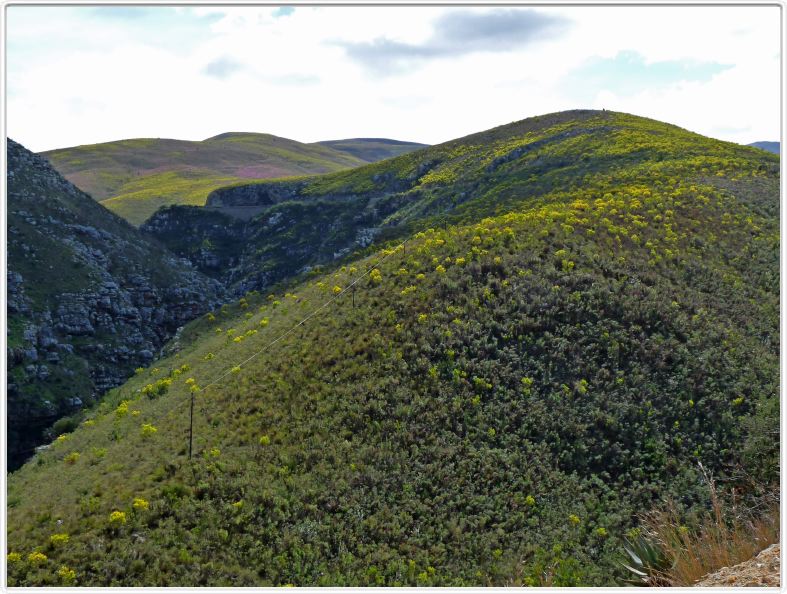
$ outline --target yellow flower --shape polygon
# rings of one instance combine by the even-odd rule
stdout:
[[[184,383],[187,385],[191,385],[195,384],[195,380],[193,377],[189,377],[191,378],[186,379]]]
[[[260,319],[259,325],[262,327],[264,327],[268,325],[269,323],[269,319],[266,317],[261,320]]]
[[[211,456],[214,457],[219,457],[220,455],[220,449],[218,448],[212,448],[210,451]]]
[[[333,289],[332,288],[334,294],[339,294],[341,293],[343,289],[339,286],[337,285],[338,286],[334,286]]]
[[[241,369],[241,367],[240,366],[236,366],[231,369],[232,374],[233,373],[240,373]]]
[[[568,518],[571,523],[575,525],[580,523],[580,519],[577,515],[573,514],[570,514]]]
[[[428,317],[428,315],[426,314],[420,314],[418,318],[418,322],[420,323],[424,323],[427,321]]]
[[[270,440],[269,436],[265,435],[261,437],[260,437],[259,441],[260,445],[265,446],[269,445],[270,444]]]
[[[28,562],[34,565],[38,565],[42,564],[47,561],[48,557],[44,554],[36,551],[29,554],[27,558]]]
[[[114,510],[109,516],[108,521],[110,526],[114,528],[120,527],[126,524],[126,516],[125,512]]]
[[[76,572],[72,569],[67,566],[63,565],[59,569],[57,573],[58,577],[64,582],[68,584],[73,583],[76,578]]]
[[[54,534],[49,539],[51,544],[56,547],[63,546],[69,542],[69,535],[64,533]]]
[[[208,353],[202,358],[206,361],[213,359],[214,357],[213,353]]]
[[[446,270],[444,266],[440,265],[438,265],[435,270],[438,274],[445,274]]]
[[[157,432],[157,428],[151,424],[143,424],[141,427],[141,436],[146,438],[152,436]]]
[[[72,465],[76,463],[79,459],[80,457],[80,453],[78,452],[72,452],[64,458],[64,461],[68,464]]]
[[[21,561],[21,554],[17,552],[10,552],[7,556],[7,562],[10,563],[17,563]]]
[[[133,499],[132,507],[136,510],[145,510],[149,509],[149,502],[142,498],[138,498],[138,497]]]
[[[129,412],[128,409],[128,402],[124,400],[118,406],[115,410],[115,413],[116,417],[120,418],[124,416]]]

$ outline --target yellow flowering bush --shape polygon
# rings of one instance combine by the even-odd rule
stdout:
[[[16,552],[10,552],[7,556],[7,562],[10,564],[15,564],[21,562],[22,557],[20,553]]]
[[[149,509],[149,502],[142,498],[137,497],[133,499],[132,507],[135,510],[141,511]]]
[[[129,410],[128,409],[128,401],[123,400],[114,411],[117,418],[121,418],[128,414]]]
[[[269,445],[271,440],[270,440],[269,436],[265,435],[261,437],[260,437],[259,441],[260,445],[265,446]]]
[[[157,432],[157,428],[151,424],[143,424],[141,427],[141,435],[144,439],[152,436]]]
[[[76,572],[72,569],[65,565],[58,568],[57,575],[61,580],[61,581],[67,584],[71,584],[75,581],[76,577]]]
[[[234,366],[231,370],[231,372],[236,374],[241,372],[241,367],[239,366]]]
[[[119,528],[125,525],[127,520],[126,513],[121,511],[116,510],[111,512],[108,518],[108,522],[111,528]]]
[[[48,557],[44,554],[38,551],[34,551],[29,554],[27,558],[28,562],[34,565],[40,565],[44,563],[48,560]]]
[[[73,452],[65,456],[64,460],[67,464],[72,465],[76,463],[79,459],[80,457],[80,453],[78,452]]]
[[[51,544],[55,547],[59,547],[63,546],[69,542],[69,535],[64,533],[55,534],[51,535],[49,540]]]

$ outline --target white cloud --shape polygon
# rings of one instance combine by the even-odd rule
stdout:
[[[779,15],[777,7],[595,7],[528,9],[569,22],[566,27],[522,45],[513,43],[499,51],[443,52],[414,61],[403,71],[381,78],[348,57],[345,47],[384,38],[406,46],[421,47],[435,39],[435,25],[456,9],[436,7],[299,7],[283,16],[276,7],[244,7],[148,8],[145,18],[123,18],[123,13],[102,13],[100,20],[88,7],[8,7],[8,135],[36,150],[142,136],[200,139],[226,131],[262,131],[304,141],[362,136],[381,136],[435,143],[534,115],[577,107],[606,107],[663,120],[709,135],[741,142],[779,138]],[[621,51],[637,52],[647,63],[685,61],[733,65],[704,82],[667,81],[624,96],[597,89],[565,89],[566,80],[591,57],[614,58]],[[493,9],[472,9],[475,14],[489,14]]]

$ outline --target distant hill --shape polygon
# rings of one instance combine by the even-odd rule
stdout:
[[[214,305],[222,293],[221,287],[148,238],[59,175],[46,160],[8,138],[8,243],[8,273],[7,277],[9,469],[17,467],[41,441],[41,431],[61,417],[93,403],[108,389],[122,383],[138,366],[151,363],[164,343],[182,325]]]
[[[747,146],[752,146],[776,154],[780,154],[780,142],[776,141],[760,141],[751,143]]]
[[[216,188],[241,181],[332,172],[365,164],[371,161],[412,150],[420,145],[380,139],[335,142],[346,144],[348,150],[344,152],[320,143],[307,144],[268,134],[229,132],[201,141],[188,141],[169,139],[133,139],[53,150],[42,153],[62,175],[108,208],[138,226],[160,207],[172,204],[203,205],[208,194]]]
[[[391,158],[429,146],[421,143],[410,142],[379,138],[357,138],[353,139],[322,141],[315,144],[329,147],[352,155],[369,163]]]

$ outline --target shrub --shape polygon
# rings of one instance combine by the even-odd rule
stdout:
[[[63,546],[69,542],[69,535],[64,533],[54,534],[49,539],[50,543],[55,547],[59,547]]]
[[[48,559],[46,555],[38,551],[34,551],[29,554],[27,558],[28,562],[35,566],[45,563]]]
[[[157,428],[151,424],[143,424],[141,427],[141,436],[144,438],[149,438],[157,433]]]
[[[67,464],[72,465],[76,463],[79,459],[80,457],[80,453],[78,452],[73,452],[65,456],[64,460]]]
[[[75,581],[76,577],[76,572],[72,569],[65,565],[63,565],[57,570],[57,575],[63,583],[67,584],[71,584]]]
[[[10,552],[7,556],[7,562],[10,564],[15,564],[21,562],[22,557],[20,553],[16,552]]]
[[[121,418],[128,414],[129,410],[128,409],[128,401],[123,400],[114,411],[116,418]]]
[[[260,437],[259,442],[260,445],[264,446],[268,446],[271,442],[271,441],[268,435],[263,435],[265,436]]]
[[[149,509],[149,502],[142,498],[137,497],[133,499],[132,507],[135,510],[141,511]]]
[[[118,510],[114,510],[116,511],[111,512],[108,518],[108,522],[110,527],[116,529],[121,527],[126,524],[127,518],[126,513]]]

